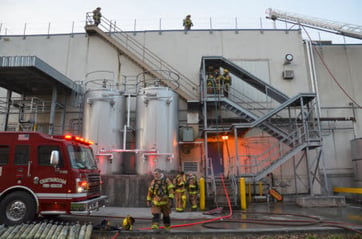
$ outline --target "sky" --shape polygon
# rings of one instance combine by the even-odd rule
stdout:
[[[270,8],[312,17],[317,17],[333,21],[358,25],[362,26],[362,0],[243,0],[156,0],[38,0],[0,0],[0,35],[36,34],[80,32],[84,32],[86,12],[90,12],[97,7],[101,7],[103,16],[115,22],[123,30],[161,30],[182,29],[182,20],[187,14],[191,14],[194,25],[193,29],[229,29],[238,28],[245,29],[274,28],[273,21],[266,19],[266,9]],[[349,43],[361,43],[362,41],[339,36],[335,36],[322,32],[313,32],[312,35],[315,40],[328,40],[332,38]],[[292,27],[278,21],[277,28]]]

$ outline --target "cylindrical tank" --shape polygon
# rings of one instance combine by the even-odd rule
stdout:
[[[86,91],[84,102],[83,129],[83,136],[94,141],[93,149],[98,161],[98,166],[101,171],[101,174],[107,175],[114,174],[122,174],[122,157],[121,153],[109,153],[113,149],[121,149],[123,144],[122,131],[123,133],[123,127],[125,123],[125,97],[121,92],[105,88],[99,89],[91,89]],[[108,153],[103,153],[102,151],[108,151]]]
[[[177,94],[167,87],[148,87],[141,90],[137,96],[136,105],[136,148],[141,151],[137,154],[136,168],[138,175],[144,175],[150,172],[155,168],[159,168],[168,172],[170,171],[177,170],[178,162],[178,98]]]
[[[354,174],[354,180],[356,185],[354,186],[358,187],[362,187],[362,138],[359,138],[351,140],[351,144],[352,162],[352,166]]]

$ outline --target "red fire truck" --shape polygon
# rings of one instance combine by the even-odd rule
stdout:
[[[51,136],[37,132],[0,132],[0,224],[14,225],[32,220],[37,215],[85,214],[97,209],[106,204],[108,200],[107,196],[101,194],[101,183],[100,172],[96,164],[91,147],[91,142],[82,138],[70,135],[60,136]]]

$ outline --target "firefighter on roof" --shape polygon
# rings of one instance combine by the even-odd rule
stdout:
[[[191,15],[187,15],[185,19],[183,19],[183,25],[185,30],[190,30],[193,25],[191,18]]]
[[[174,186],[169,178],[166,178],[160,169],[155,169],[153,172],[154,179],[152,180],[148,189],[147,200],[147,206],[151,206],[151,212],[153,216],[152,221],[152,229],[159,229],[160,219],[162,213],[163,215],[163,223],[166,230],[169,230],[171,226],[171,220],[170,216],[171,212],[171,202],[174,197]]]
[[[102,8],[98,7],[94,10],[93,11],[93,17],[94,23],[97,27],[100,23],[102,15],[100,11],[102,10],[100,9]]]
[[[186,191],[185,189],[186,177],[183,171],[180,171],[174,179],[173,184],[174,182],[175,190],[175,194],[176,208],[176,212],[183,212],[186,206]]]

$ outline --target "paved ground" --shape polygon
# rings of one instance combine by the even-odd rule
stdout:
[[[203,236],[210,238],[235,238],[239,237],[241,234],[246,235],[275,234],[290,233],[328,232],[333,233],[347,233],[356,236],[350,238],[362,238],[362,205],[354,205],[348,204],[344,207],[334,208],[301,208],[292,203],[277,203],[269,206],[264,203],[252,203],[246,211],[224,209],[222,213],[213,215],[204,215],[204,212],[185,212],[181,213],[173,212],[171,215],[173,227],[166,238],[169,238],[172,234],[176,238],[203,238]],[[124,217],[130,215],[136,219],[133,232],[118,231],[106,232],[100,232],[94,231],[92,238],[122,238],[127,235],[127,238],[136,238],[151,234],[156,234],[150,229],[151,219],[150,208],[129,208],[107,207],[95,213],[90,217],[68,216],[62,216],[61,220],[72,221],[91,222],[95,225],[99,224],[104,219],[109,220],[112,226],[119,227]],[[230,235],[230,237],[225,237],[225,235]],[[343,236],[342,238],[347,238],[347,236]]]

